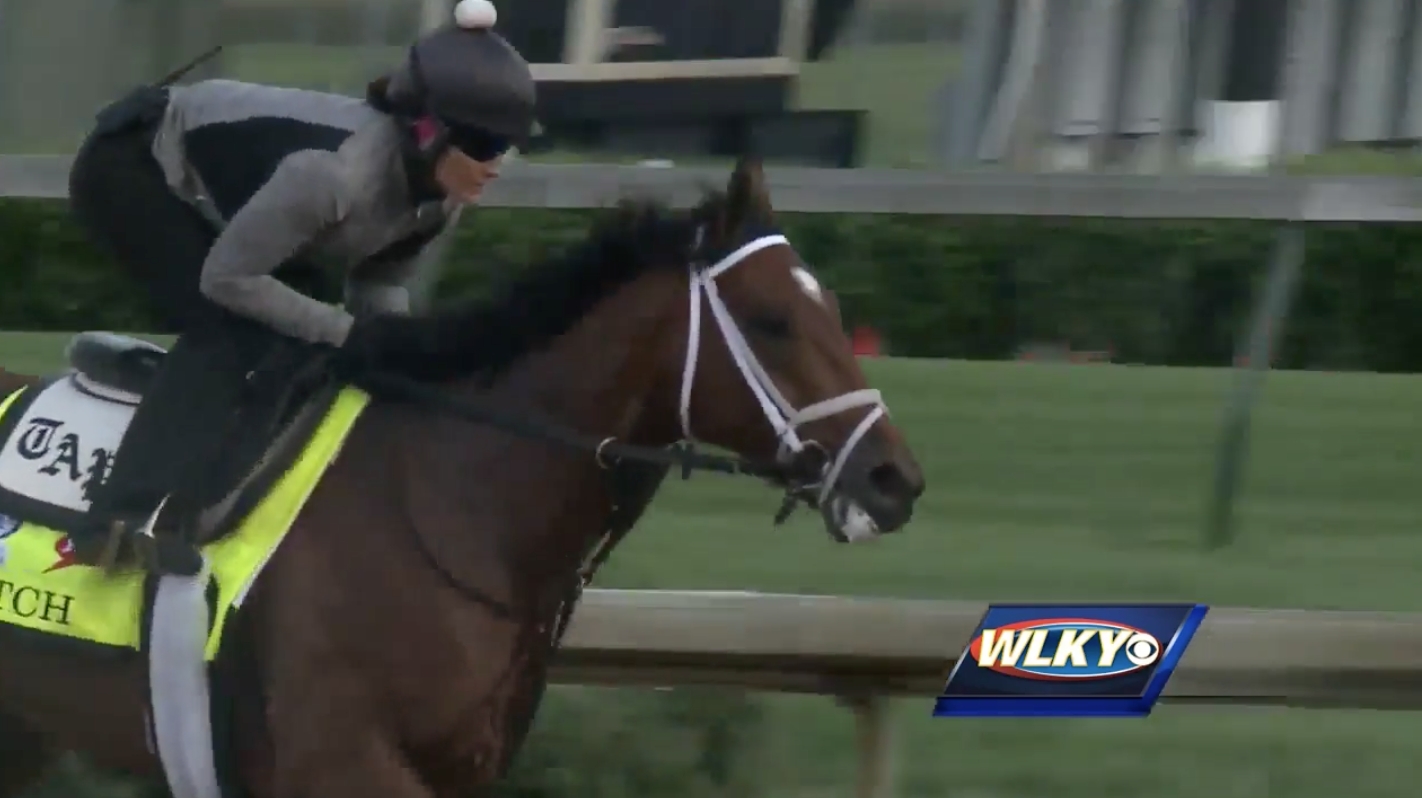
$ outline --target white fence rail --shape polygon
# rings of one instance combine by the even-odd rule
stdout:
[[[786,212],[970,215],[1270,220],[1308,222],[1422,222],[1422,181],[1414,178],[1336,176],[1309,177],[1198,175],[1164,177],[1063,174],[960,173],[910,170],[771,168],[766,171],[776,208]],[[511,163],[481,202],[485,206],[527,208],[593,208],[632,193],[653,193],[681,206],[695,202],[703,185],[724,185],[727,170],[711,168],[663,168],[595,164],[561,165]],[[68,156],[0,156],[0,197],[64,198],[67,194]]]
[[[715,685],[835,696],[855,710],[860,740],[859,796],[888,796],[893,760],[884,700],[896,696],[919,696],[925,714],[986,608],[985,603],[740,593],[589,590],[574,620],[553,673],[554,682],[613,685]],[[1171,704],[1422,709],[1422,614],[1364,613],[1212,608],[1164,693],[1163,701]]]

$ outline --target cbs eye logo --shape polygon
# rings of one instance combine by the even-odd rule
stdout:
[[[1137,666],[1146,666],[1152,664],[1159,658],[1161,647],[1158,641],[1154,636],[1144,632],[1138,632],[1127,641],[1123,648],[1123,652],[1128,661]]]

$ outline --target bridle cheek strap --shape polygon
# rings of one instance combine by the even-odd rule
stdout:
[[[716,278],[740,264],[757,252],[772,246],[790,246],[785,236],[774,234],[759,237],[740,247],[709,267],[700,270],[694,263],[690,270],[690,297],[688,339],[680,395],[680,419],[684,441],[694,441],[690,418],[691,397],[701,348],[703,304],[710,308],[711,314],[745,383],[756,399],[779,442],[777,461],[785,464],[809,446],[821,446],[815,441],[802,441],[796,430],[803,425],[859,408],[870,408],[828,464],[820,485],[818,498],[822,503],[833,490],[849,457],[876,422],[888,414],[879,390],[873,389],[856,390],[797,409],[787,401],[753,351],[717,291]]]

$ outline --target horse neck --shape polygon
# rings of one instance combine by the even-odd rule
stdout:
[[[675,275],[650,273],[616,292],[544,351],[531,355],[489,388],[473,377],[450,386],[457,396],[479,401],[492,400],[504,408],[521,409],[562,428],[593,436],[655,444],[666,427],[651,399],[657,385],[656,348],[648,345],[666,325],[678,285]],[[459,476],[466,494],[474,483],[484,488],[464,504],[464,513],[479,519],[468,526],[497,528],[498,539],[487,542],[516,575],[538,573],[552,579],[575,567],[604,528],[611,505],[608,479],[591,451],[574,450],[531,440],[512,445],[507,434],[485,427],[447,420],[424,425],[425,449],[440,452],[443,463],[420,470]],[[445,490],[461,490],[452,480]]]
[[[559,425],[589,435],[605,435],[625,439],[641,422],[642,408],[655,382],[653,350],[645,344],[658,338],[658,329],[666,320],[670,292],[675,289],[675,281],[666,274],[649,274],[617,291],[543,351],[528,356],[491,387],[484,386],[477,378],[460,382],[454,390],[467,397],[485,395],[508,406],[526,408]]]

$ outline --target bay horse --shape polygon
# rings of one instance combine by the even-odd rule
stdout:
[[[861,540],[903,528],[924,485],[919,466],[850,352],[833,299],[776,228],[760,165],[742,159],[727,185],[690,210],[674,210],[649,202],[626,202],[594,227],[587,245],[527,270],[499,298],[512,321],[540,313],[539,296],[572,289],[585,294],[565,333],[535,351],[505,351],[512,365],[498,376],[461,372],[462,363],[487,361],[488,347],[519,347],[517,334],[498,340],[459,339],[461,306],[431,314],[427,350],[411,354],[455,376],[433,382],[371,381],[372,400],[230,626],[241,700],[235,701],[229,736],[241,791],[256,798],[421,798],[474,794],[501,778],[526,736],[544,689],[547,667],[591,563],[606,555],[608,530],[626,532],[650,502],[670,467],[735,465],[817,508],[834,540]],[[0,635],[0,798],[10,798],[34,781],[61,752],[74,751],[106,771],[160,780],[163,772],[146,739],[145,665],[137,660],[99,661],[9,643]],[[734,458],[673,448],[692,439],[731,451]],[[509,417],[470,423],[472,407],[504,407]],[[37,379],[10,373],[0,383],[6,392]],[[542,432],[519,429],[517,421],[541,417]]]

